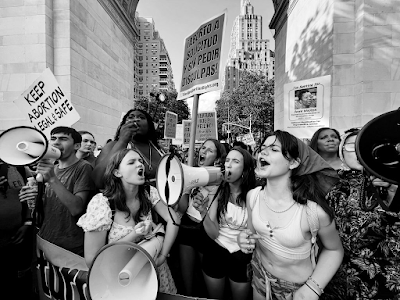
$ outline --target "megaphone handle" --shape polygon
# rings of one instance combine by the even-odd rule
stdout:
[[[378,188],[379,196],[382,200],[386,200],[388,195],[388,192],[386,188],[384,187],[380,187]]]
[[[43,222],[44,216],[43,197],[45,186],[43,182],[44,181],[38,181],[38,195],[37,193],[35,208],[33,214],[33,218],[34,226],[37,226],[35,227],[40,228]],[[37,174],[40,175],[42,174]]]
[[[36,176],[36,181],[38,182],[42,182],[43,184],[44,180],[43,175],[40,173],[39,172]]]

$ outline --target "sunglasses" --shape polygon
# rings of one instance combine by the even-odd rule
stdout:
[[[353,152],[357,151],[355,149],[355,143],[348,143],[343,145],[343,150],[347,151],[348,152]]]
[[[374,146],[372,150],[372,154],[373,158],[382,164],[389,167],[397,167],[400,163],[400,143],[394,144],[396,143],[390,143],[389,142],[380,144]]]

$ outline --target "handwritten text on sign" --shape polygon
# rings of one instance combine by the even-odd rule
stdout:
[[[50,136],[50,131],[54,128],[60,126],[70,126],[77,122],[80,118],[79,114],[73,106],[70,100],[66,98],[66,95],[58,83],[51,70],[47,68],[42,74],[19,98],[15,100],[15,103],[27,117],[33,126],[44,133],[45,135]]]
[[[165,116],[164,136],[164,138],[169,139],[174,139],[176,136],[176,128],[177,124],[178,116],[177,114],[169,111],[166,111]]]
[[[212,111],[208,112],[204,112],[198,113],[196,129],[196,142],[203,142],[208,139],[210,138],[217,139],[217,124],[216,113],[215,111]]]

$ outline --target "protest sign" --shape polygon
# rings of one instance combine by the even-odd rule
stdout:
[[[201,143],[210,138],[214,139],[218,139],[217,130],[217,121],[216,112],[214,111],[210,111],[206,112],[202,112],[198,113],[197,117],[196,134],[196,143]]]
[[[172,144],[175,145],[182,145],[183,143],[183,124],[177,124],[176,129],[176,136],[173,140],[172,138]]]
[[[66,97],[66,93],[60,86],[55,77],[48,67],[32,84],[26,91],[22,93],[21,97],[17,98],[14,102],[21,110],[24,115],[28,118],[33,127],[43,132],[47,136],[49,136],[52,129],[59,126],[66,126],[70,127],[80,119],[80,116],[70,100]]]
[[[174,139],[176,136],[176,130],[177,126],[178,116],[177,114],[169,111],[166,111],[165,116],[164,136],[164,138],[169,139]]]
[[[185,39],[184,48],[184,52],[183,67],[180,91],[177,99],[179,100],[188,98],[196,94],[200,94],[216,90],[221,89],[220,76],[220,63],[222,52],[222,42],[226,19],[226,12],[205,22],[193,33]]]
[[[252,133],[247,133],[242,136],[242,142],[246,144],[247,145],[254,145],[256,144]]]
[[[183,145],[182,143],[183,148],[188,148],[189,146],[190,141],[191,127],[191,121],[189,120],[184,120],[182,121],[183,127]]]
[[[284,129],[294,135],[300,138],[310,138],[317,129],[323,127],[330,127],[330,107],[331,75],[319,77],[301,81],[290,83],[284,85]]]

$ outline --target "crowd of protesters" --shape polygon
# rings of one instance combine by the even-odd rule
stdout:
[[[378,178],[366,176],[357,158],[354,145],[359,130],[350,130],[341,137],[338,131],[332,128],[322,128],[316,131],[308,146],[290,133],[278,130],[266,138],[255,150],[242,143],[236,143],[232,148],[213,139],[205,140],[196,154],[195,167],[219,166],[224,172],[224,179],[220,185],[198,187],[183,194],[177,206],[171,209],[162,201],[156,187],[156,175],[159,162],[165,153],[158,143],[153,121],[148,112],[132,108],[123,118],[113,139],[102,147],[98,147],[92,133],[67,127],[56,127],[51,132],[50,145],[60,150],[61,156],[55,161],[44,159],[34,166],[16,167],[0,162],[0,255],[3,267],[0,279],[4,291],[17,291],[16,299],[37,299],[34,248],[35,233],[40,238],[84,258],[89,268],[99,250],[107,244],[122,241],[140,243],[155,227],[161,234],[162,249],[155,260],[160,277],[160,292],[216,299],[400,299],[400,248],[400,213],[389,209],[398,187]],[[40,173],[45,185],[42,198],[37,197],[38,191],[26,182]],[[377,187],[384,187],[388,193],[385,205],[378,201]],[[36,209],[41,208],[41,219],[28,204],[36,199]]]

